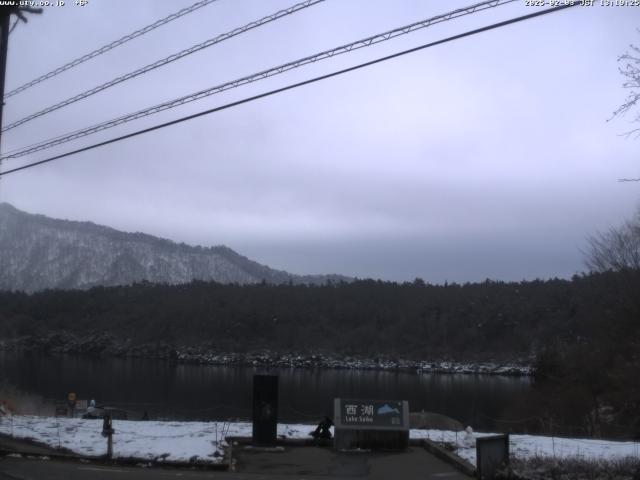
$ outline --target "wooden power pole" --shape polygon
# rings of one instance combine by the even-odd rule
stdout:
[[[25,13],[33,13],[38,14],[42,13],[42,8],[35,8],[27,6],[20,6],[18,2],[15,0],[11,4],[6,4],[10,2],[4,1],[5,5],[0,6],[0,154],[2,151],[1,145],[2,139],[1,131],[2,127],[4,100],[6,66],[8,47],[8,39],[10,31],[10,19],[12,14],[16,14],[18,18],[24,22],[28,22]],[[0,166],[1,168],[1,159]]]
[[[0,7],[0,30],[1,28],[0,36],[0,154],[2,151],[2,134],[1,130],[2,126],[4,100],[5,82],[5,77],[8,45],[8,41],[10,25],[11,7]]]

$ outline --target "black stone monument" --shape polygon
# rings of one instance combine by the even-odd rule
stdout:
[[[268,446],[272,446],[276,444],[277,434],[278,393],[278,376],[272,375],[254,375],[253,386],[253,418],[252,441],[253,445]]]

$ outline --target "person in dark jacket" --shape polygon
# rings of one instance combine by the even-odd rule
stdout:
[[[313,438],[331,439],[332,435],[330,431],[330,427],[334,425],[332,421],[329,417],[325,416],[323,420],[319,423],[316,429],[312,432],[310,434]]]

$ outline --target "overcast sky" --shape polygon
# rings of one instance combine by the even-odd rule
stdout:
[[[640,40],[640,8],[597,6],[577,7],[431,48],[367,68],[8,176],[0,180],[0,199],[26,211],[75,220],[88,220],[126,231],[140,231],[191,244],[226,245],[259,262],[295,273],[332,273],[403,281],[422,276],[427,282],[528,279],[570,276],[585,269],[581,251],[589,234],[617,225],[635,212],[640,196],[640,183],[617,183],[618,178],[640,176],[640,141],[619,136],[632,127],[631,117],[606,121],[625,97],[617,58]],[[329,0],[207,49],[2,134],[2,148],[5,152],[380,32],[437,15],[473,2],[422,0]],[[79,56],[191,4],[196,0],[90,0],[84,7],[67,0],[64,7],[44,7],[44,13],[17,25],[10,37],[6,92]],[[295,3],[277,0],[220,0],[6,100],[4,125],[144,65]],[[498,21],[536,11],[521,1],[445,23],[158,114],[56,148],[4,163],[3,170],[65,151]]]

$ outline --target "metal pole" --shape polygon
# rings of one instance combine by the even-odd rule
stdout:
[[[113,432],[111,431],[109,431],[108,438],[108,444],[107,457],[108,459],[112,459],[113,453]]]
[[[112,419],[110,414],[106,413],[103,417],[103,428],[102,433],[103,437],[107,437],[108,442],[107,449],[107,458],[111,460],[113,453],[113,436],[114,430],[112,426]]]

